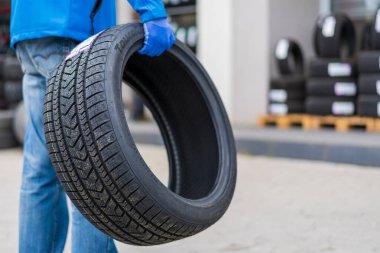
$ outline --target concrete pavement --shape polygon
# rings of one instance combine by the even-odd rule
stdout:
[[[215,225],[199,235],[167,245],[145,248],[117,244],[120,252],[154,253],[239,252],[268,253],[327,253],[331,252],[342,253],[359,253],[380,252],[380,170],[374,168],[295,160],[278,159],[240,155],[238,161],[238,182],[235,197],[227,214]],[[18,149],[0,151],[0,201],[1,205],[0,226],[0,252],[17,252],[17,210],[22,158],[22,151]],[[164,149],[157,147],[141,145],[140,150],[162,180],[167,178],[167,164]],[[64,252],[70,252],[70,239]]]

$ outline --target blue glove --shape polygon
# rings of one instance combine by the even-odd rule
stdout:
[[[175,42],[175,38],[173,30],[170,25],[167,19],[163,17],[163,19],[152,20],[144,23],[144,28],[145,36],[144,47],[137,52],[140,54],[150,56],[152,57],[161,55],[163,53],[167,50],[171,48]]]

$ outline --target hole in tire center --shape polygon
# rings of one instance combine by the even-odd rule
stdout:
[[[128,122],[128,125],[137,148],[142,157],[149,168],[158,179],[168,188],[169,176],[169,165],[167,152],[162,144],[164,143],[162,134],[149,108],[145,105],[143,100],[139,94],[131,88],[129,84],[123,82],[122,89],[122,96],[125,115]]]
[[[289,67],[289,69],[293,72],[295,72],[299,71],[298,66],[296,62],[296,60],[294,56],[293,55],[289,55],[288,61]]]
[[[161,135],[166,147],[168,166],[168,181],[164,179],[164,183],[173,192],[185,198],[196,200],[207,197],[215,187],[220,171],[219,148],[218,139],[216,135],[215,122],[212,117],[210,105],[205,98],[213,99],[212,93],[207,86],[213,84],[208,84],[208,78],[203,76],[202,69],[198,68],[190,61],[181,62],[181,52],[178,58],[168,52],[161,56],[153,58],[135,54],[129,58],[124,71],[123,79],[140,94],[146,104],[150,108],[161,131]]]

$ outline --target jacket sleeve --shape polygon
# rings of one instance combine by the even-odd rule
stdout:
[[[161,0],[128,0],[129,3],[132,7],[139,15],[142,22],[145,23],[145,22],[157,19],[166,18],[167,16],[164,5],[163,4]]]

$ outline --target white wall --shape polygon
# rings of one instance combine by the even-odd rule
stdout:
[[[197,20],[200,31],[199,38],[199,58],[212,78],[220,93],[230,117],[235,124],[246,125],[253,125],[257,117],[265,112],[265,87],[268,77],[268,2],[267,0],[198,0],[198,15]]]
[[[199,28],[199,38],[198,55],[201,61],[216,85],[229,114],[231,114],[233,110],[233,85],[232,87],[233,79],[233,15],[232,11],[233,5],[233,0],[197,0],[197,24]]]
[[[255,124],[257,118],[266,113],[267,95],[266,85],[269,80],[269,27],[268,23],[269,19],[269,4],[268,0],[234,0],[234,49],[233,53],[234,59],[233,95],[234,99],[232,117],[234,124],[251,126]]]

